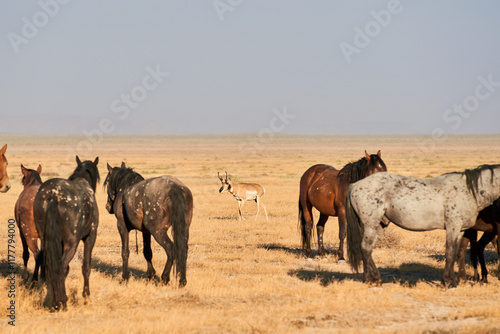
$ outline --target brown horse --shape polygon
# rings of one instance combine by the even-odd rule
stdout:
[[[331,166],[323,164],[314,165],[307,170],[301,178],[300,183],[299,212],[299,222],[301,229],[302,243],[302,247],[306,249],[306,256],[311,258],[311,235],[313,224],[312,207],[316,208],[320,213],[319,220],[317,224],[318,248],[318,256],[324,255],[323,236],[325,224],[330,216],[337,216],[339,224],[339,239],[340,241],[337,256],[339,261],[344,261],[344,241],[346,234],[345,201],[348,185],[375,173],[388,171],[381,157],[380,149],[377,154],[369,155],[365,150],[365,156],[358,161],[346,164],[340,171]]]
[[[497,236],[496,243],[497,249],[497,253],[500,259],[500,199],[497,200],[491,205],[480,212],[475,224],[472,228],[465,231],[461,241],[460,247],[458,252],[459,278],[464,281],[466,280],[465,267],[465,257],[467,246],[470,240],[471,248],[471,252],[470,254],[474,269],[474,280],[479,282],[479,275],[477,269],[477,258],[479,258],[482,273],[481,281],[487,284],[487,271],[484,258],[484,249],[488,243],[494,241],[495,236]],[[478,242],[477,240],[477,231],[483,231],[484,233]],[[498,275],[500,280],[500,264],[499,262]]]
[[[38,277],[39,262],[37,258],[39,253],[37,242],[39,238],[35,224],[33,212],[33,206],[36,195],[42,183],[40,176],[42,168],[39,164],[37,170],[28,169],[21,165],[21,170],[23,175],[22,182],[24,188],[19,197],[15,205],[15,217],[20,233],[23,249],[24,270],[22,276],[25,281],[29,277],[27,265],[30,256],[29,249],[33,253],[36,263],[32,282],[36,281]]]
[[[7,144],[5,144],[0,150],[0,192],[6,193],[11,187],[10,181],[8,176],[7,169],[8,162],[6,156],[5,158],[5,154],[7,149]]]

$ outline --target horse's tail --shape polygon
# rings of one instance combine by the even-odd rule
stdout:
[[[66,306],[67,298],[65,290],[65,277],[63,273],[62,262],[62,255],[63,251],[62,242],[62,236],[61,229],[58,223],[59,217],[56,194],[49,195],[46,213],[44,239],[45,239],[43,253],[44,251],[43,260],[45,271],[45,275],[47,286],[47,295],[44,302],[44,306],[52,309],[52,308],[57,310],[61,305]]]
[[[299,226],[301,234],[302,247],[303,249],[306,247],[307,243],[307,237],[306,222],[304,216],[303,207],[300,198],[299,199],[298,207],[299,209],[298,215],[299,221]]]
[[[361,244],[363,233],[363,229],[359,218],[351,203],[351,191],[353,187],[349,186],[346,196],[346,203],[345,207],[346,211],[347,231],[347,241],[349,261],[351,268],[357,273],[362,260],[362,255]]]
[[[186,278],[186,268],[188,248],[188,240],[186,220],[187,203],[183,189],[178,184],[172,184],[169,194],[169,196],[171,203],[171,210],[169,219],[173,227],[173,239],[174,261],[177,274],[180,275],[180,285],[183,286],[187,283]]]

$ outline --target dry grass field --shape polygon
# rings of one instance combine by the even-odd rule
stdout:
[[[82,244],[71,264],[66,284],[69,300],[67,311],[51,313],[41,307],[45,292],[44,286],[29,291],[21,281],[22,250],[20,238],[16,234],[16,327],[8,326],[7,241],[7,221],[13,217],[14,204],[22,189],[20,163],[29,168],[43,167],[42,178],[68,177],[75,167],[74,157],[81,138],[76,136],[41,136],[1,135],[0,144],[8,143],[9,173],[13,187],[8,193],[0,194],[0,332],[5,333],[144,333],[179,332],[210,333],[314,333],[318,332],[387,333],[500,333],[500,282],[497,278],[498,259],[492,247],[488,246],[486,254],[490,283],[482,284],[471,282],[472,269],[469,262],[467,266],[468,282],[452,289],[444,289],[440,282],[444,266],[445,232],[441,230],[422,233],[404,231],[392,225],[374,250],[374,259],[381,271],[383,283],[380,288],[362,284],[362,274],[353,274],[347,263],[337,263],[338,232],[337,219],[331,217],[325,228],[325,246],[328,254],[323,258],[306,259],[300,245],[297,212],[299,178],[308,167],[317,163],[327,163],[339,168],[362,157],[365,149],[371,154],[380,149],[389,172],[420,177],[431,177],[488,163],[500,163],[500,135],[468,136],[452,136],[439,141],[427,136],[279,136],[260,142],[257,134],[217,136],[110,136],[93,145],[91,155],[82,154],[80,158],[93,160],[98,154],[101,179],[96,196],[99,204],[100,218],[97,241],[93,253],[90,283],[91,297],[85,301],[81,295],[83,284],[81,272]],[[142,254],[142,238],[139,234],[139,254],[135,254],[135,231],[130,234],[131,253],[129,262],[132,277],[126,285],[121,280],[121,244],[114,217],[105,210],[106,197],[102,184],[107,173],[106,163],[117,166],[123,161],[147,178],[167,174],[178,177],[193,191],[195,205],[194,216],[190,231],[187,286],[181,289],[171,282],[167,287],[146,278],[146,263]],[[268,222],[262,213],[255,222],[256,204],[248,203],[244,208],[245,221],[237,221],[237,203],[229,193],[219,194],[218,172],[229,172],[235,181],[260,182],[267,190],[263,199],[269,214]],[[167,256],[153,241],[153,263],[158,275],[162,270]],[[28,269],[33,272],[34,262],[31,256]]]

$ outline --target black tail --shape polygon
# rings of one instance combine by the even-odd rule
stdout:
[[[303,249],[306,247],[307,243],[307,239],[306,222],[304,218],[303,209],[303,208],[299,197],[299,204],[298,202],[299,212],[299,226],[301,234],[302,247]]]
[[[362,256],[361,243],[363,235],[363,230],[360,219],[352,206],[351,201],[351,187],[349,187],[346,196],[346,204],[345,208],[346,210],[347,232],[347,241],[349,261],[351,268],[357,273],[362,260]]]
[[[45,275],[47,286],[47,295],[44,302],[44,306],[53,309],[59,309],[61,305],[65,307],[67,300],[65,289],[65,278],[63,274],[62,261],[62,256],[63,250],[61,229],[58,223],[59,216],[58,211],[56,195],[49,195],[46,213],[44,238],[45,242],[43,252],[43,260],[45,271]]]
[[[183,190],[180,186],[173,184],[169,193],[169,197],[172,205],[169,219],[173,227],[174,261],[177,274],[180,275],[180,285],[183,286],[187,284],[186,275],[186,270],[188,247],[188,235],[186,229],[186,215],[187,207],[186,198]]]

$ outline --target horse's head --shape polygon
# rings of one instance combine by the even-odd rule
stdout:
[[[117,174],[117,170],[121,167],[111,167],[108,162],[107,166],[108,172],[108,174],[105,180],[104,185],[107,189],[107,194],[108,196],[106,205],[106,209],[110,214],[114,214],[114,203],[116,199],[117,191],[115,182],[111,181],[116,177],[113,177]],[[122,161],[122,165],[121,168],[125,168],[125,165]]]
[[[369,155],[365,149],[365,156],[367,167],[366,172],[367,170],[365,177],[366,177],[375,173],[382,172],[387,172],[387,169],[385,164],[381,157],[381,153],[380,149],[376,154]]]
[[[221,177],[220,176],[218,171],[218,177],[221,182],[221,188],[219,189],[219,193],[221,193],[225,191],[228,191],[230,187],[231,183],[231,181],[230,176],[229,178],[226,171],[225,174],[225,178]]]
[[[98,157],[93,161],[87,160],[82,162],[78,156],[76,156],[77,167],[73,173],[69,178],[69,180],[73,180],[78,178],[82,178],[88,181],[89,184],[95,193],[97,183],[100,179],[99,172],[97,167],[99,159]]]
[[[21,182],[24,187],[35,184],[41,184],[42,182],[40,176],[42,169],[41,165],[38,166],[37,170],[29,169],[25,168],[21,163],[21,171],[23,176]]]
[[[7,169],[8,162],[6,157],[5,156],[6,151],[7,147],[6,143],[0,150],[0,192],[6,193],[11,187],[10,181],[8,176]]]

